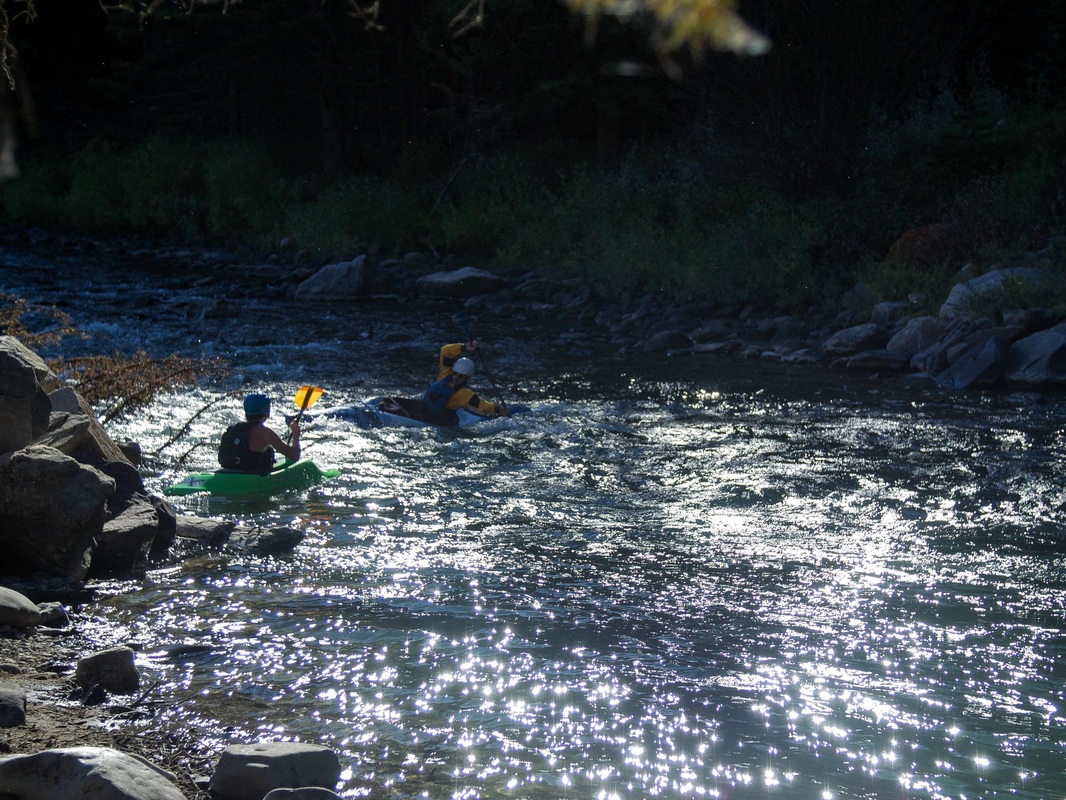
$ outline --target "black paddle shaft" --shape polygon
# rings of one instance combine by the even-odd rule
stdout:
[[[483,356],[479,347],[476,353],[478,357],[481,368],[489,380],[498,398],[500,404],[506,405],[502,392],[499,388]],[[453,308],[467,338],[467,341],[475,341],[458,306],[453,302]]]

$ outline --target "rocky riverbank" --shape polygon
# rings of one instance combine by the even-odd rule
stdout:
[[[623,352],[640,352],[672,357],[731,357],[823,366],[857,373],[915,377],[951,390],[1057,391],[1066,388],[1066,330],[1060,311],[1022,299],[1048,296],[1057,276],[1044,267],[1048,252],[1034,252],[1020,261],[977,275],[968,265],[959,265],[957,283],[945,297],[928,301],[871,298],[858,286],[849,311],[813,307],[798,315],[758,302],[732,303],[706,299],[683,301],[656,293],[630,292],[618,297],[603,297],[582,279],[559,279],[538,271],[514,270],[491,272],[414,252],[400,259],[358,255],[349,260],[328,262],[296,251],[285,241],[271,254],[130,241],[74,238],[33,231],[9,231],[0,238],[0,246],[102,262],[130,268],[184,274],[192,281],[219,287],[211,302],[194,312],[206,321],[233,314],[244,297],[288,298],[305,308],[307,303],[340,305],[393,301],[460,303],[483,321],[536,317],[553,321],[562,346],[605,340]],[[922,313],[919,308],[937,308],[936,313]]]
[[[335,755],[320,748],[298,750],[265,744],[251,754],[228,747],[211,754],[189,729],[159,729],[153,711],[167,702],[141,683],[134,646],[121,645],[100,649],[83,633],[81,613],[92,605],[94,591],[86,579],[105,577],[129,578],[149,563],[163,565],[206,552],[234,551],[268,554],[290,551],[302,538],[302,532],[283,527],[267,529],[239,527],[234,523],[180,515],[165,501],[148,493],[135,466],[137,448],[120,446],[107,434],[83,398],[49,369],[39,356],[11,336],[0,336],[0,551],[4,552],[0,572],[0,795],[27,800],[65,800],[91,776],[98,797],[122,797],[128,800],[175,800],[198,797],[208,784],[215,796],[238,800],[260,800],[273,786],[293,786],[284,782],[249,783],[245,771],[291,773],[292,764],[309,782],[300,786],[335,787],[340,771]],[[242,794],[246,785],[264,786],[265,790]]]

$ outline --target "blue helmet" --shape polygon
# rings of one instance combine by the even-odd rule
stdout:
[[[244,399],[244,409],[246,416],[256,416],[265,415],[270,413],[271,403],[270,398],[263,394],[257,393],[253,393],[247,395]]]

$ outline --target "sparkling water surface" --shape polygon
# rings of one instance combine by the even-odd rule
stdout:
[[[271,498],[174,497],[178,512],[301,529],[306,537],[291,555],[271,558],[214,553],[126,580],[105,580],[78,622],[103,644],[136,642],[145,685],[166,702],[145,726],[193,729],[215,745],[290,738],[336,749],[345,769],[339,789],[344,797],[509,798],[1066,798],[1066,545],[1062,523],[1066,404],[1059,396],[943,394],[930,385],[735,360],[621,353],[607,342],[560,343],[551,321],[507,323],[471,308],[464,313],[507,400],[531,405],[531,413],[462,430],[365,429],[337,420],[312,420],[305,428],[306,456],[344,473],[315,488]],[[198,412],[229,391],[264,391],[275,397],[275,427],[302,383],[324,387],[323,406],[420,391],[433,379],[438,345],[464,337],[447,307],[331,306],[245,299],[232,317],[202,318],[218,289],[190,287],[181,275],[115,276],[48,259],[39,270],[19,269],[0,270],[0,288],[59,305],[95,336],[90,349],[221,354],[235,365],[228,381],[162,398],[141,415],[111,425],[112,434],[142,443],[146,486],[156,494],[189,471],[213,467],[215,438],[239,413],[239,396],[224,399],[196,418],[182,441],[155,452]],[[494,393],[484,372],[474,380],[487,396]]]

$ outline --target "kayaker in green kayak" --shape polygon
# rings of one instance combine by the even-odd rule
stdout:
[[[218,452],[218,460],[222,467],[248,473],[267,474],[274,468],[275,451],[281,454],[292,463],[300,458],[300,431],[298,417],[289,423],[292,438],[290,445],[265,424],[270,415],[271,405],[270,397],[259,393],[251,393],[244,398],[245,421],[230,425],[222,436]]]

